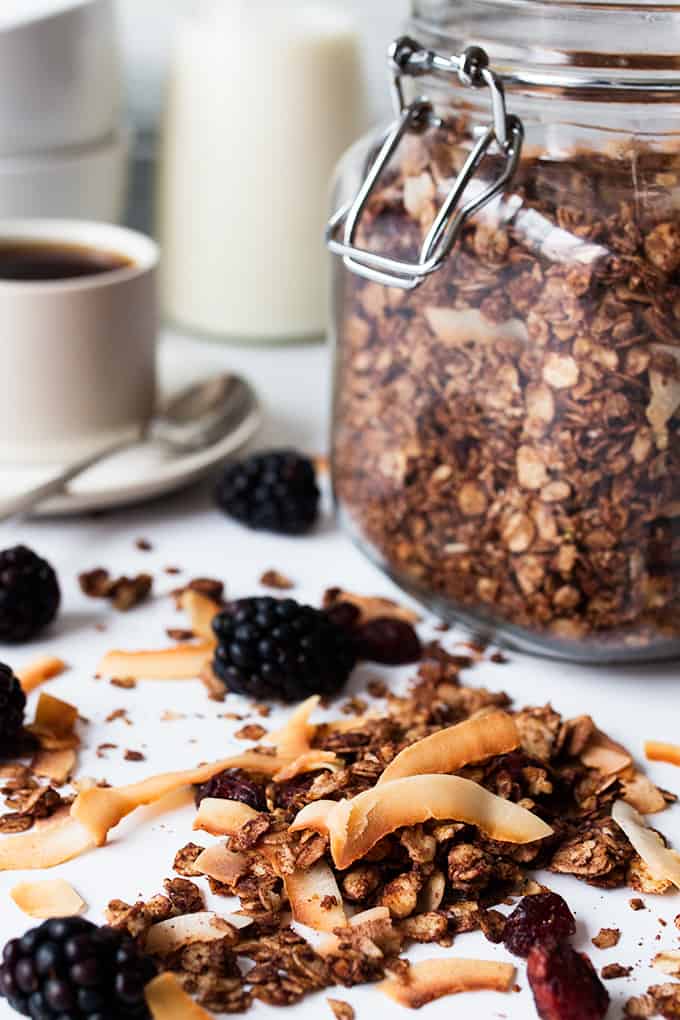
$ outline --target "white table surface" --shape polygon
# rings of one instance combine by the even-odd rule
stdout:
[[[83,518],[12,523],[0,526],[0,548],[23,541],[49,558],[58,570],[64,595],[61,618],[46,638],[26,648],[0,647],[0,657],[18,668],[42,653],[56,654],[68,661],[71,670],[48,686],[51,692],[75,703],[89,725],[84,726],[78,773],[119,783],[225,756],[236,743],[231,734],[242,725],[218,718],[225,711],[246,712],[246,703],[231,695],[224,706],[208,700],[200,683],[142,683],[127,692],[93,678],[99,658],[112,647],[149,648],[166,645],[165,627],[182,625],[167,594],[183,579],[164,574],[166,565],[182,566],[186,578],[203,574],[224,579],[232,598],[262,593],[257,580],[266,568],[277,567],[298,582],[293,595],[317,605],[326,586],[338,584],[362,593],[396,595],[393,585],[372,567],[335,528],[328,511],[316,535],[296,540],[251,533],[219,515],[212,507],[208,484],[143,507]],[[468,674],[470,683],[508,691],[518,705],[550,702],[566,716],[590,712],[602,728],[641,758],[644,739],[680,740],[680,666],[595,669],[535,660],[513,653],[507,666],[483,662]],[[170,386],[226,366],[247,373],[258,386],[268,412],[258,445],[292,444],[312,453],[325,449],[328,396],[328,352],[322,347],[236,349],[173,337],[167,337],[162,350],[163,379]],[[665,977],[648,967],[652,956],[662,948],[677,948],[680,935],[672,920],[680,913],[680,895],[645,897],[648,909],[634,914],[628,905],[631,891],[604,892],[566,878],[544,876],[551,886],[564,894],[578,916],[578,945],[589,950],[598,969],[610,961],[634,965],[632,977],[607,983],[613,1002],[609,1017],[620,1018],[624,1001]],[[180,805],[168,813],[140,811],[116,830],[108,846],[53,871],[72,882],[89,905],[88,917],[101,922],[106,902],[116,896],[129,901],[161,891],[162,879],[171,875],[174,852],[191,839],[192,808]],[[80,571],[102,565],[116,572],[150,571],[157,578],[153,602],[124,616],[82,596],[75,579]],[[521,961],[517,975],[522,992],[505,996],[484,993],[446,999],[425,1008],[424,1016],[435,1020],[453,1015],[516,1020],[535,1016]],[[9,889],[29,874],[0,874],[0,944],[34,924],[9,901]],[[355,1005],[360,1020],[376,1009],[383,1016],[408,1015],[370,988],[331,993]],[[474,933],[457,938],[451,954],[506,959],[505,952]],[[588,943],[602,926],[622,928],[623,938],[618,948],[600,952]],[[680,771],[667,765],[648,765],[649,775],[662,786],[680,791]],[[332,1017],[322,995],[294,1008],[297,1019]],[[680,808],[654,819],[680,849]],[[410,671],[369,668],[398,684]],[[127,708],[131,724],[105,721],[111,710]],[[147,760],[139,764],[122,761],[124,749],[142,750]],[[97,758],[95,750],[103,741],[118,744],[105,761]],[[160,722],[165,708],[186,714],[182,721]],[[142,536],[152,540],[153,552],[140,552],[133,543]],[[361,692],[367,671],[359,668],[351,690]],[[437,954],[437,948],[417,946],[413,959]],[[278,1011],[257,1005],[256,1016],[274,1016]],[[0,1000],[0,1019],[16,1015]],[[452,630],[444,639],[452,645],[464,635]],[[213,900],[216,909],[229,910],[224,900]]]

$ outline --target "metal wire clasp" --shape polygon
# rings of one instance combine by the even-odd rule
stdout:
[[[392,89],[397,118],[384,136],[379,150],[356,197],[337,211],[328,224],[325,238],[330,251],[342,257],[346,267],[361,277],[389,286],[407,290],[414,290],[430,275],[439,269],[452,250],[466,220],[503,191],[515,172],[520,157],[524,135],[521,120],[507,113],[502,82],[490,69],[487,54],[480,47],[469,47],[462,55],[445,57],[424,48],[408,37],[403,37],[391,45],[389,57],[392,74]],[[417,77],[432,75],[456,75],[462,85],[473,88],[489,88],[493,121],[483,132],[471,150],[425,239],[417,262],[413,263],[391,258],[357,247],[355,241],[362,215],[377,183],[407,133],[442,126],[427,97],[420,97],[410,104],[405,103],[404,76]],[[503,166],[496,180],[459,206],[467,187],[487,153],[495,147],[503,158]],[[342,229],[343,239],[337,237]]]

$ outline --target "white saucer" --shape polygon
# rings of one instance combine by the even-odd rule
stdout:
[[[174,456],[153,443],[144,443],[112,457],[85,473],[73,482],[63,494],[48,501],[34,511],[34,516],[66,516],[130,505],[153,499],[197,481],[229,457],[240,451],[255,435],[262,423],[262,409],[257,404],[251,413],[237,429],[213,445],[196,453]],[[0,491],[9,496],[50,477],[55,471],[55,467],[26,468],[20,465],[0,465]]]

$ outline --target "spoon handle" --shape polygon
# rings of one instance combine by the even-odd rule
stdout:
[[[0,500],[0,522],[21,514],[26,513],[51,497],[60,494],[67,484],[101,461],[138,443],[140,436],[133,436],[116,442],[98,450],[74,462],[49,479],[16,495]]]

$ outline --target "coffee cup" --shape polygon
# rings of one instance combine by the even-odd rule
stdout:
[[[153,413],[156,394],[156,347],[157,325],[156,273],[159,249],[151,239],[137,232],[106,224],[73,220],[0,220],[0,377],[4,381],[0,410],[0,462],[29,464],[64,463],[140,431]]]

